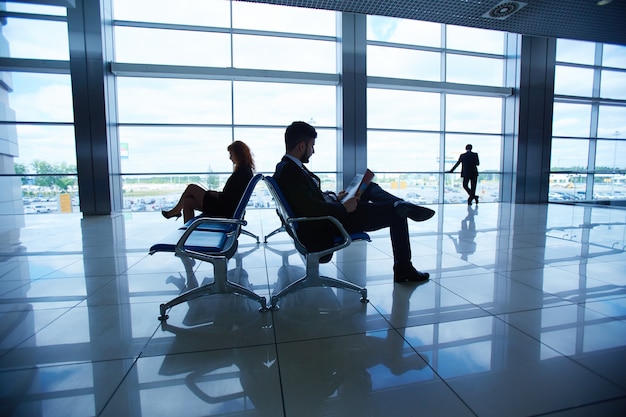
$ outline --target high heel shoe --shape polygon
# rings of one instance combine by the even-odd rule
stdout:
[[[177,220],[181,217],[181,213],[180,213],[173,215],[168,215],[168,212],[164,210],[161,211],[162,216],[166,219],[169,219],[173,217]]]

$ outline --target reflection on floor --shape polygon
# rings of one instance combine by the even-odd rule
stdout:
[[[428,222],[410,224],[414,265],[431,274],[431,280],[423,285],[393,284],[390,241],[387,230],[372,233],[373,242],[355,242],[322,267],[322,273],[367,286],[370,304],[362,304],[357,293],[327,288],[310,288],[286,296],[277,311],[259,312],[257,303],[242,297],[217,295],[172,307],[167,322],[158,322],[159,304],[177,296],[187,285],[182,261],[169,253],[146,254],[148,247],[180,225],[155,213],[135,213],[83,218],[78,214],[2,216],[0,278],[0,415],[5,416],[343,416],[625,416],[626,405],[626,209],[554,205],[483,204],[475,210],[463,205],[434,206],[438,214]],[[286,233],[279,233],[260,245],[241,235],[238,255],[229,262],[229,276],[269,299],[273,291],[304,274],[303,265]],[[249,210],[247,229],[263,237],[280,225],[273,209]],[[212,266],[197,261],[194,268],[199,283],[212,281]]]

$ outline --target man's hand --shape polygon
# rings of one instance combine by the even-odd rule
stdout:
[[[358,202],[358,198],[356,196],[345,201],[343,204],[346,209],[347,212],[350,213],[355,211],[357,207]]]
[[[340,191],[337,195],[339,201],[341,201],[344,196],[348,194],[347,193],[344,189],[344,191]]]

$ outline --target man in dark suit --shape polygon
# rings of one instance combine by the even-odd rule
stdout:
[[[459,164],[462,164],[461,176],[463,179],[463,187],[469,195],[467,202],[471,205],[473,199],[478,204],[479,197],[476,194],[478,172],[477,167],[479,164],[479,158],[477,153],[472,152],[472,144],[466,144],[466,153],[460,155],[458,160],[454,166],[447,172],[452,173],[457,168]]]
[[[314,217],[319,216],[332,216],[339,220],[348,233],[378,230],[389,226],[394,258],[394,282],[418,282],[428,280],[429,274],[415,269],[411,262],[411,251],[408,230],[407,217],[415,221],[424,221],[435,215],[433,210],[412,204],[388,193],[375,183],[370,183],[363,193],[344,202],[340,202],[345,192],[341,192],[336,196],[321,191],[319,178],[308,170],[303,164],[308,163],[314,149],[317,133],[314,127],[304,122],[297,121],[288,126],[285,133],[286,153],[276,167],[274,177],[296,216]],[[303,223],[299,225],[298,236],[309,250],[318,251],[332,246],[334,238],[338,233],[336,229],[329,221]]]

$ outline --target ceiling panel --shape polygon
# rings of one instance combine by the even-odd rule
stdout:
[[[565,38],[626,45],[626,0],[613,0],[604,5],[598,5],[598,0],[535,0],[513,1],[489,0],[301,0],[239,0],[244,1],[340,11],[365,14],[388,16],[504,31],[529,35]],[[501,5],[499,18],[490,18],[484,16],[497,5]]]

